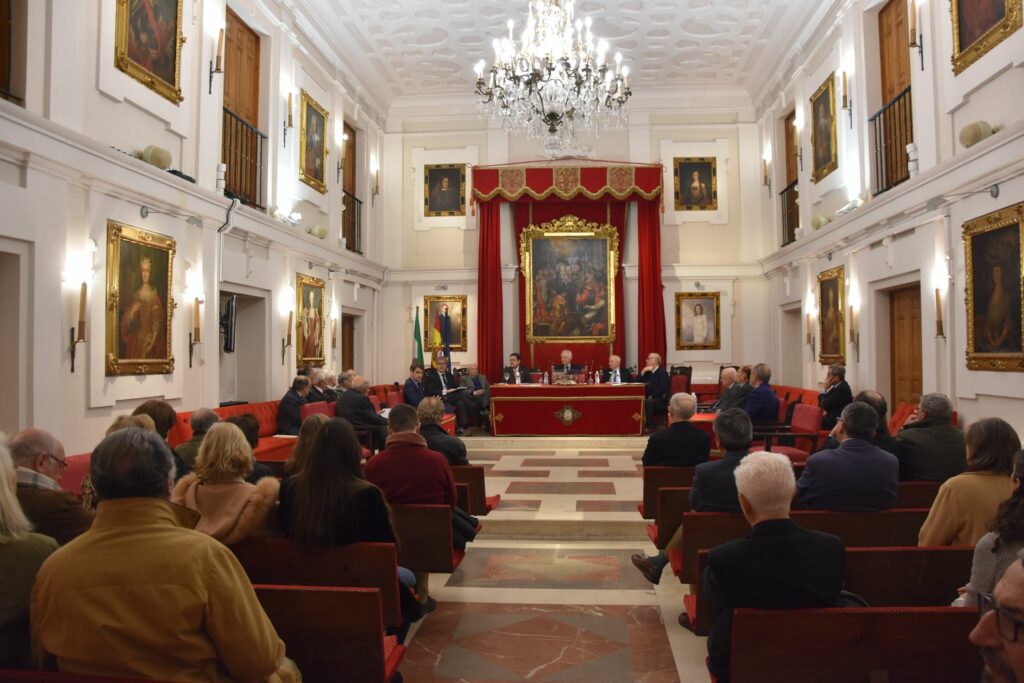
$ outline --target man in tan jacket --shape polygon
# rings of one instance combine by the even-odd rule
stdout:
[[[174,475],[172,452],[156,434],[133,427],[111,434],[92,452],[91,477],[100,501],[93,527],[49,557],[37,575],[31,602],[31,623],[34,654],[48,668],[57,667],[60,671],[105,676],[133,676],[159,680],[216,683],[232,681],[298,680],[298,671],[285,656],[285,647],[259,603],[246,574],[230,550],[212,538],[190,528],[196,521],[195,513],[168,502]]]

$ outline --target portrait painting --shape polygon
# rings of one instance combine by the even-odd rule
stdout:
[[[424,168],[424,217],[466,216],[465,190],[466,186],[466,164],[426,164]]]
[[[299,176],[301,181],[321,193],[326,193],[326,157],[328,148],[326,137],[327,126],[329,121],[329,113],[320,105],[303,89],[300,98],[300,145]]]
[[[845,281],[844,268],[840,266],[820,273],[818,277],[819,327],[820,351],[819,362],[824,365],[833,364],[845,364],[845,332],[844,303]]]
[[[296,297],[296,322],[295,337],[297,341],[296,354],[297,369],[306,365],[317,367],[323,366],[325,361],[325,324],[326,315],[325,284],[324,280],[304,274],[297,274],[295,287]]]
[[[424,296],[423,305],[424,351],[434,351],[447,349],[451,351],[467,351],[467,295],[446,295],[444,296]]]
[[[718,209],[717,170],[716,157],[675,157],[673,163],[675,211],[714,211]]]
[[[115,39],[115,67],[177,105],[183,100],[180,76],[181,47],[185,41],[182,35],[182,0],[121,0],[117,5]]]
[[[105,364],[107,376],[166,374],[173,372],[174,360],[172,352],[172,320],[175,304],[172,293],[172,270],[176,244],[175,239],[109,220],[107,226],[107,268]]]
[[[969,369],[1024,372],[1024,313],[1022,307],[1022,223],[1024,216],[1024,203],[1008,207],[965,223],[963,227],[966,279],[967,365]]]
[[[952,61],[954,74],[958,75],[1021,27],[1022,23],[1022,0],[951,0],[951,8],[953,36],[953,48]]]
[[[720,292],[676,292],[675,300],[676,350],[721,350],[720,313]]]
[[[520,235],[520,263],[524,277],[527,342],[611,343],[615,338],[615,279],[617,271],[619,244],[618,232],[614,227],[585,221],[575,216],[566,216],[539,226],[529,225]]]
[[[812,182],[818,183],[838,168],[838,155],[836,123],[835,75],[833,71],[826,79],[811,98],[811,130],[813,157]]]

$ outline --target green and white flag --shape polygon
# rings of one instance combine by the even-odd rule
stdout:
[[[413,334],[414,338],[413,343],[413,360],[422,366],[423,364],[423,352],[422,337],[420,325],[419,307],[417,305]]]

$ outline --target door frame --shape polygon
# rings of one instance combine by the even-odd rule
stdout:
[[[873,328],[868,346],[869,356],[865,361],[868,367],[872,368],[870,383],[874,388],[887,387],[886,393],[891,393],[892,381],[891,365],[892,361],[891,338],[891,315],[889,297],[892,291],[909,287],[916,284],[920,289],[922,285],[922,275],[919,269],[867,283],[867,300],[870,304],[871,318]],[[922,364],[924,355],[923,342],[924,336],[922,333]],[[887,401],[891,401],[891,396],[887,396]],[[864,334],[860,336],[863,344]]]

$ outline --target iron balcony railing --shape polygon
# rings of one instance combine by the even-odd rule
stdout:
[[[362,210],[363,202],[347,191],[343,191],[342,236],[345,240],[346,249],[362,255]]]
[[[226,164],[225,187],[225,195],[236,198],[249,205],[260,209],[264,209],[263,190],[263,180],[267,135],[254,127],[228,109],[224,108],[223,117],[222,160]]]
[[[786,246],[796,239],[796,229],[799,225],[799,206],[798,199],[799,195],[798,182],[799,181],[795,180],[780,193],[782,212],[782,246]]]
[[[913,142],[913,123],[911,89],[909,86],[869,119],[872,126],[874,140],[875,194],[881,194],[909,178],[907,146]]]

